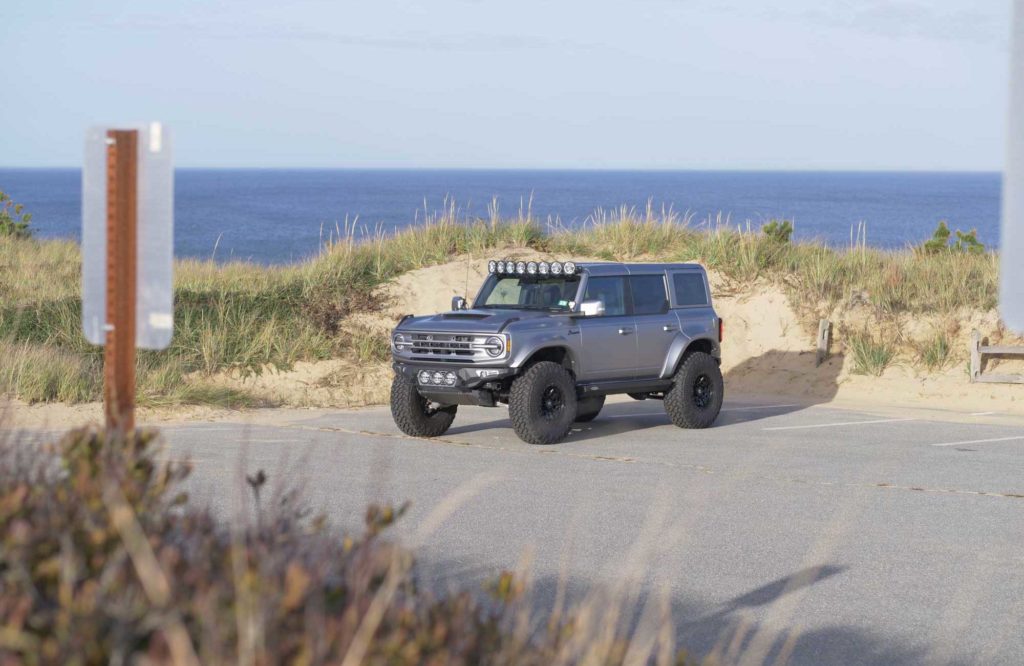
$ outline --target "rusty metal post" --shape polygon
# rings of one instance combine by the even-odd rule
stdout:
[[[137,242],[137,160],[138,132],[134,130],[110,130],[107,134],[107,257],[106,332],[104,375],[104,392],[106,423],[108,431],[125,434],[134,429],[135,380]]]

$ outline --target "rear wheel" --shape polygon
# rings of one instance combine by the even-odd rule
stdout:
[[[414,383],[403,375],[396,374],[392,384],[390,402],[393,419],[401,431],[407,435],[418,437],[435,437],[444,434],[449,428],[454,420],[457,410],[457,405],[433,408],[428,400],[419,394]]]
[[[707,428],[713,424],[720,411],[724,394],[724,381],[717,361],[709,354],[697,351],[688,355],[678,369],[671,388],[664,396],[665,409],[673,423],[679,427],[691,429]]]
[[[564,439],[577,415],[577,403],[575,385],[572,375],[562,366],[554,362],[544,361],[532,366],[512,383],[509,398],[509,415],[515,432],[523,441],[533,444],[552,444]]]
[[[600,412],[605,402],[605,396],[595,396],[577,400],[577,414],[575,420],[577,422],[588,422],[594,420]]]

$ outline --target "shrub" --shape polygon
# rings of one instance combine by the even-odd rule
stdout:
[[[28,238],[31,234],[29,227],[32,215],[24,211],[23,205],[14,203],[10,196],[4,192],[0,190],[0,236],[9,236],[17,238]]]
[[[772,220],[761,227],[761,231],[764,236],[770,240],[777,243],[789,243],[794,229],[792,222],[789,220]]]
[[[968,232],[963,232],[959,229],[955,231],[956,241],[950,246],[950,241],[953,235],[945,221],[940,221],[932,237],[921,246],[920,250],[927,254],[934,254],[951,251],[975,254],[984,254],[985,246],[977,239],[977,229]]]
[[[880,377],[896,356],[896,348],[895,343],[883,335],[876,338],[866,329],[860,332],[851,333],[848,337],[847,343],[854,361],[854,373]]]
[[[0,443],[0,663],[49,664],[153,663],[206,664],[481,664],[622,663],[628,658],[647,663],[683,663],[673,652],[671,626],[663,616],[641,621],[631,635],[616,609],[603,609],[602,603],[539,623],[531,614],[523,583],[507,572],[490,585],[491,596],[456,591],[439,598],[421,588],[412,572],[412,555],[384,540],[385,531],[406,509],[370,506],[362,537],[334,533],[323,516],[312,516],[294,492],[267,493],[265,473],[247,477],[255,510],[225,523],[209,511],[192,507],[179,484],[190,472],[185,465],[157,462],[158,440],[154,431],[141,432],[128,439],[108,438],[95,429],[70,431],[57,445],[40,451],[38,444]]]

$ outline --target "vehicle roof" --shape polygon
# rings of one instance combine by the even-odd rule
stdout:
[[[694,263],[635,263],[613,262],[580,262],[577,266],[591,275],[611,275],[657,273],[667,270],[704,270],[702,265]]]

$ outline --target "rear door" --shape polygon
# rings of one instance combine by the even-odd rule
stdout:
[[[631,275],[628,280],[632,299],[638,346],[637,367],[637,377],[643,379],[659,376],[669,349],[679,330],[679,323],[675,313],[669,308],[669,298],[665,272],[660,272],[647,275]]]
[[[618,379],[634,378],[637,355],[637,337],[634,319],[630,313],[628,284],[625,276],[593,276],[588,278],[584,301],[600,300],[604,303],[605,315],[577,319],[581,337],[581,368],[579,380],[592,381]]]
[[[682,332],[688,337],[693,338],[715,330],[717,326],[714,312],[711,306],[710,293],[705,273],[698,268],[669,271],[669,281],[671,292],[672,306],[678,318]]]

